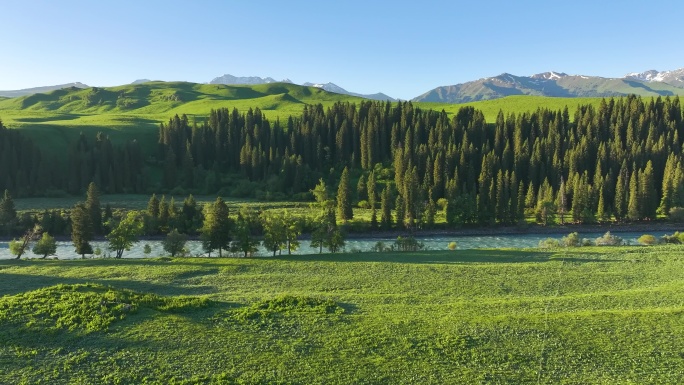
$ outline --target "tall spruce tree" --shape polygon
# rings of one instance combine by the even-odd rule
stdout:
[[[91,213],[85,203],[79,201],[71,211],[71,217],[72,231],[71,235],[72,241],[75,247],[75,252],[85,258],[85,254],[92,254],[93,250],[90,244],[94,235]]]
[[[227,205],[221,197],[217,197],[216,201],[206,207],[206,212],[201,233],[201,237],[204,249],[210,255],[213,250],[219,250],[219,257],[222,257],[222,252],[229,249],[232,238],[232,221],[229,216],[229,210]]]
[[[349,171],[347,167],[345,167],[341,175],[340,181],[338,187],[336,199],[337,199],[337,217],[345,222],[353,218],[353,212],[350,193],[350,188]]]
[[[630,220],[640,220],[639,202],[638,175],[639,173],[637,169],[635,168],[632,173],[629,183],[629,195],[627,209],[627,218]]]
[[[390,202],[390,194],[388,186],[385,186],[382,192],[381,197],[381,209],[380,207],[381,215],[381,227],[384,229],[390,229],[392,226],[392,218]]]
[[[10,235],[17,223],[17,214],[14,202],[11,195],[7,189],[4,191],[4,195],[0,203],[0,225],[4,231],[5,235]]]
[[[376,196],[376,184],[375,175],[374,171],[371,171],[368,178],[366,185],[368,202],[371,209],[371,228],[377,227],[377,223]]]
[[[88,186],[86,196],[85,206],[88,211],[90,218],[92,228],[94,235],[102,235],[102,211],[100,201],[100,194],[99,190],[97,186],[93,181]]]

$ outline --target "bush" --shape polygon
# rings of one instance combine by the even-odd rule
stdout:
[[[403,238],[405,237],[398,236],[395,242],[395,245],[398,251],[417,251],[424,248],[423,243],[419,242],[413,237],[409,237]]]
[[[546,249],[547,248],[556,248],[560,246],[560,244],[558,240],[553,238],[546,238],[548,239],[540,240],[538,247]]]
[[[684,233],[676,232],[672,235],[665,235],[661,238],[661,242],[663,243],[674,244],[684,244]]]
[[[658,243],[658,241],[656,237],[652,235],[648,234],[645,234],[640,237],[639,237],[637,241],[641,244],[644,245],[654,245]]]
[[[449,250],[456,250],[457,246],[457,243],[452,241],[448,245]]]
[[[384,243],[385,242],[379,241],[372,247],[371,251],[378,252],[383,252],[387,251],[387,249]]]
[[[675,207],[670,209],[669,218],[672,222],[680,223],[684,222],[684,208],[680,207]]]
[[[623,239],[617,236],[613,235],[608,231],[601,237],[596,238],[595,243],[598,246],[618,246],[623,244],[624,243]]]
[[[581,246],[581,239],[579,238],[579,234],[576,232],[574,232],[569,234],[561,239],[561,245],[565,247],[577,247]]]
[[[362,209],[369,209],[370,207],[369,202],[365,200],[362,200],[357,203],[357,207],[361,208]]]
[[[594,246],[594,242],[590,239],[586,238],[583,238],[581,244],[583,246]]]

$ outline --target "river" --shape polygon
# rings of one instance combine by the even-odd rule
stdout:
[[[537,247],[540,240],[551,238],[559,239],[563,236],[559,234],[507,234],[503,235],[488,235],[432,236],[420,237],[416,239],[424,245],[424,250],[448,250],[450,242],[456,242],[456,250],[462,250],[483,248],[488,249],[517,248],[530,248]],[[130,251],[124,252],[123,258],[133,258],[156,257],[167,255],[163,249],[160,241],[141,241],[133,245]],[[347,240],[344,248],[345,252],[370,252],[377,242],[382,242],[386,248],[394,244],[397,238],[381,237],[375,238],[355,238]],[[74,259],[81,257],[75,253],[71,242],[57,242],[57,258],[62,259]],[[100,251],[100,255],[87,255],[88,258],[112,256],[114,253],[107,250],[107,243],[103,241],[96,241],[91,243],[94,249]],[[190,241],[185,245],[189,256],[206,256],[199,241]],[[644,234],[643,232],[612,232],[612,234],[619,236],[628,244],[637,244],[637,238]],[[302,240],[299,249],[292,253],[298,255],[317,254],[319,249],[310,247],[309,240]],[[9,259],[15,257],[9,253],[8,242],[0,242],[0,259]],[[580,237],[593,240],[603,235],[603,232],[579,232]],[[273,254],[260,246],[259,251],[253,256],[267,257]],[[654,236],[659,237],[672,232],[660,231],[648,232]],[[39,258],[30,251],[27,251],[22,258]],[[144,245],[150,245],[151,251],[148,255],[144,253]],[[216,251],[211,256],[219,256]],[[287,254],[287,250],[283,250],[282,254]]]

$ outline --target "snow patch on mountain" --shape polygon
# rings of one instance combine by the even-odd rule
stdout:
[[[554,80],[561,79],[561,78],[569,76],[568,74],[560,72],[550,71],[551,72],[546,72],[538,74],[532,75],[531,78],[536,79],[550,80]]]
[[[661,82],[673,85],[680,85],[684,84],[684,67],[676,70],[665,71],[649,70],[644,72],[638,73],[630,73],[624,76],[625,79],[632,79],[639,80],[645,82]]]

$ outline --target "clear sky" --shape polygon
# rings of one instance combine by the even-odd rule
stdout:
[[[684,1],[584,1],[514,1],[429,1],[319,0],[315,1],[161,0],[0,0],[2,39],[0,45],[0,90],[9,90],[81,81],[92,86],[124,85],[140,78],[205,82],[224,74],[290,79],[294,82],[332,82],[352,92],[367,93],[382,92],[397,98],[410,99],[438,86],[456,84],[506,72],[522,76],[547,71],[614,77],[648,69],[667,70],[684,67],[682,28],[684,24]]]

